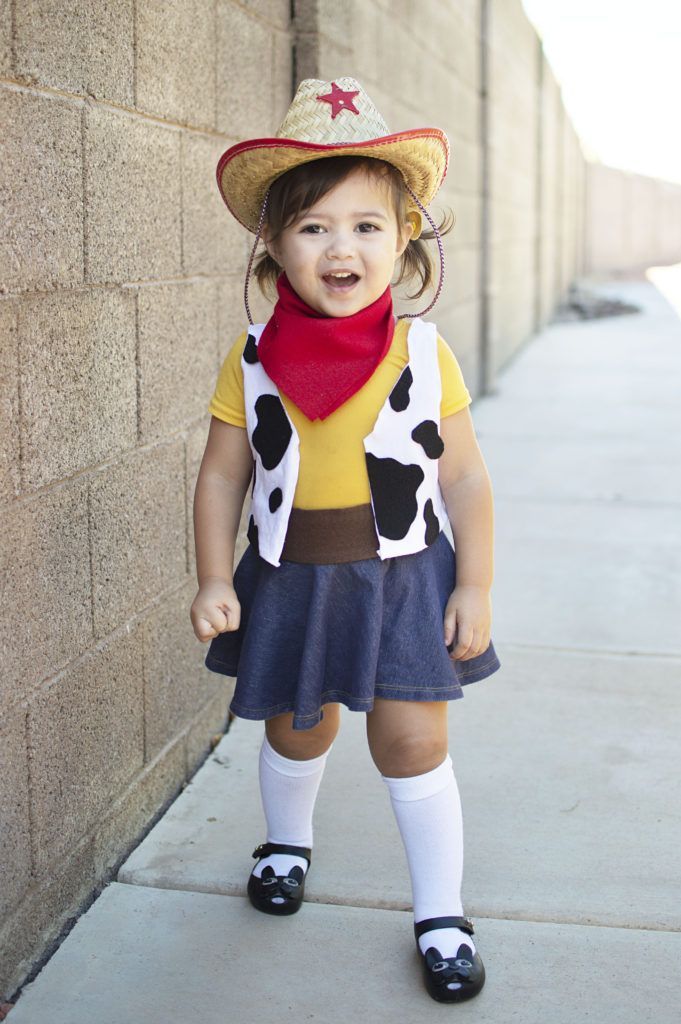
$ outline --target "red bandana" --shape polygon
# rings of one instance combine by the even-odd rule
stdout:
[[[309,419],[325,419],[364,385],[387,353],[392,340],[395,326],[390,285],[381,296],[366,308],[346,317],[329,317],[313,309],[298,296],[283,272],[277,280],[278,301],[257,345],[259,359],[266,372],[279,388],[296,404]]]

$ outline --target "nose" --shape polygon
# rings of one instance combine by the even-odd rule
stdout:
[[[337,230],[330,233],[327,246],[327,255],[328,259],[345,260],[352,258],[355,252],[354,241],[351,233],[343,230]]]

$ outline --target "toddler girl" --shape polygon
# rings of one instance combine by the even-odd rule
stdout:
[[[246,278],[245,301],[250,327],[237,339],[223,364],[209,409],[213,417],[195,492],[194,517],[199,590],[190,610],[195,635],[209,644],[206,667],[237,678],[231,708],[235,716],[266,721],[258,768],[268,841],[256,848],[247,890],[253,906],[271,915],[292,914],[300,908],[311,858],[313,809],[325,762],[338,729],[340,704],[365,714],[370,753],[387,786],[406,852],[412,884],[415,934],[428,993],[439,1001],[454,1002],[474,996],[484,984],[484,971],[460,897],[463,855],[461,808],[447,738],[447,701],[463,697],[462,686],[491,675],[500,665],[490,639],[493,530],[492,490],[467,408],[471,400],[455,357],[434,326],[416,314],[394,317],[390,284],[397,264],[400,281],[420,277],[419,297],[431,282],[432,270],[424,238],[436,238],[440,255],[439,295],[443,277],[443,250],[438,230],[426,211],[447,170],[448,142],[440,129],[426,128],[391,134],[359,82],[303,80],[276,137],[244,141],[225,151],[218,164],[218,186],[231,213],[256,236]],[[275,283],[279,299],[267,324],[252,324],[247,286],[260,237],[266,246],[254,267],[261,288]],[[247,549],[234,572],[235,539],[251,479]],[[444,530],[450,520],[457,555]],[[433,230],[420,238],[423,215]]]

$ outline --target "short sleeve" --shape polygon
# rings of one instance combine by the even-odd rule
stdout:
[[[243,332],[234,343],[222,364],[214,392],[208,407],[208,411],[219,419],[237,426],[246,427],[246,421],[244,399],[243,374],[241,359],[247,336],[247,332]]]
[[[466,385],[458,362],[453,352],[444,340],[438,334],[438,357],[442,386],[442,395],[440,409],[441,419],[460,411],[471,403],[472,399]]]

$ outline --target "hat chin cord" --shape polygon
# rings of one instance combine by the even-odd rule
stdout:
[[[435,294],[430,304],[424,309],[417,313],[408,313],[400,314],[396,319],[417,318],[423,316],[436,304],[443,286],[445,269],[444,252],[441,236],[435,223],[409,186],[405,183],[405,187],[434,231],[439,250],[440,270],[439,283]],[[255,240],[250,255],[247,267],[244,289],[244,302],[249,324],[254,325],[248,299],[248,290],[251,271],[257,247],[259,243],[270,194],[269,187],[265,195],[259,219]]]
[[[256,234],[255,241],[252,248],[247,267],[244,289],[244,302],[248,318],[249,324],[253,325],[253,321],[248,299],[248,288],[252,265],[254,260],[256,251],[260,238],[270,195],[270,189],[268,186],[264,199],[261,211]]]
[[[440,269],[439,283],[433,299],[427,307],[418,313],[410,313],[400,314],[396,319],[417,318],[422,316],[426,313],[435,305],[440,295],[443,285],[445,268],[444,251],[441,236],[435,223],[425,208],[405,180],[405,187],[432,228],[435,235],[438,246],[439,253]]]

